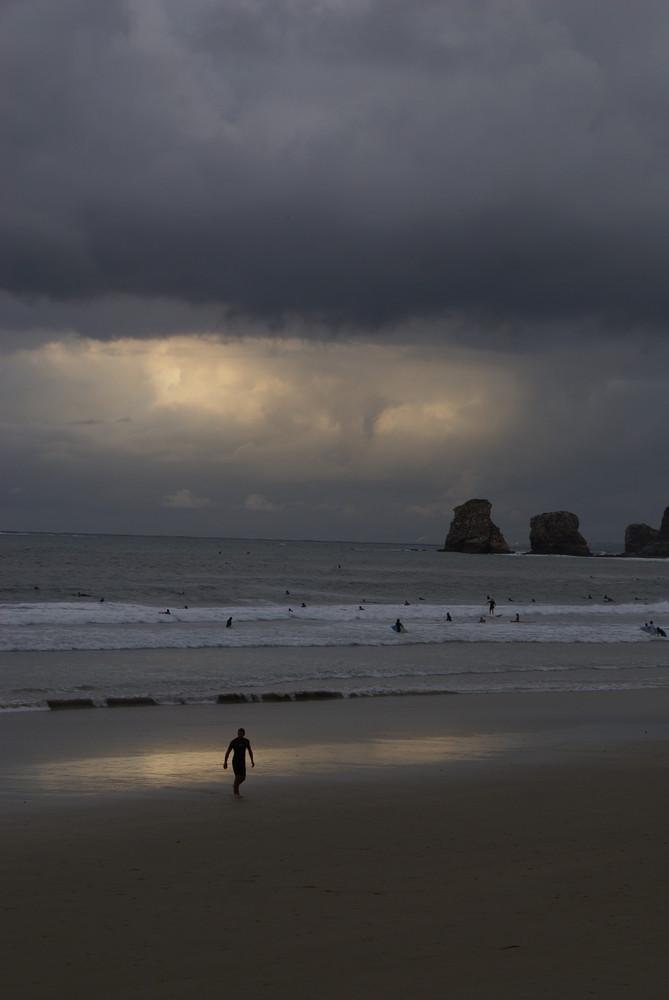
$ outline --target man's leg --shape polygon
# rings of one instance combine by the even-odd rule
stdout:
[[[239,786],[245,779],[246,775],[245,771],[243,772],[239,772],[235,771],[235,779],[233,785],[233,792],[235,796],[240,797]]]

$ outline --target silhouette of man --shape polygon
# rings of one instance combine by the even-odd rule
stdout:
[[[232,764],[234,776],[233,789],[233,793],[236,797],[240,797],[239,786],[246,778],[246,753],[248,752],[252,767],[255,767],[253,754],[250,742],[245,736],[245,730],[239,727],[237,736],[230,743],[226,752],[223,767],[227,770],[229,754],[233,753]]]

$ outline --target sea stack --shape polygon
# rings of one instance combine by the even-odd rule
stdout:
[[[625,555],[633,555],[642,554],[644,550],[657,543],[659,539],[659,531],[644,523],[633,523],[628,525],[625,531]]]
[[[539,514],[532,517],[530,523],[530,535],[531,553],[536,554],[585,556],[590,556],[591,553],[587,543],[579,531],[579,518],[574,514],[567,511],[558,511]]]
[[[625,533],[625,555],[631,555],[654,558],[669,558],[669,506],[664,511],[660,529],[655,529],[646,524],[631,524],[627,526]]]
[[[508,554],[510,550],[500,530],[491,520],[491,503],[485,499],[472,499],[454,508],[454,516],[445,542],[444,551],[477,554]]]

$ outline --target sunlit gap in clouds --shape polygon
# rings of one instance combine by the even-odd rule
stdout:
[[[392,474],[399,458],[410,468],[434,458],[439,445],[472,446],[481,438],[501,434],[518,407],[517,377],[493,359],[453,350],[364,343],[310,343],[299,339],[226,341],[202,335],[155,340],[64,340],[8,357],[5,378],[13,380],[15,404],[5,419],[35,426],[47,424],[70,438],[70,447],[124,450],[151,458],[209,456],[243,469],[262,464],[265,475],[280,475],[283,482],[301,478],[308,466],[310,475],[333,479],[341,475],[376,478]]]

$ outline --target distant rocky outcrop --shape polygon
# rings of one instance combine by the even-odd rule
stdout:
[[[478,554],[508,554],[510,550],[500,530],[491,520],[492,503],[485,499],[472,499],[454,508],[454,516],[444,546],[444,551]]]
[[[655,529],[645,524],[631,524],[627,526],[625,533],[625,555],[631,555],[654,558],[669,558],[669,506],[664,511],[660,529]]]
[[[640,554],[643,550],[657,542],[659,538],[659,530],[651,527],[644,523],[634,523],[627,526],[625,533],[625,555]]]
[[[591,553],[587,543],[579,531],[579,521],[576,515],[567,511],[559,511],[540,514],[532,517],[530,523],[530,536],[531,552],[535,554],[586,556],[590,557]]]

